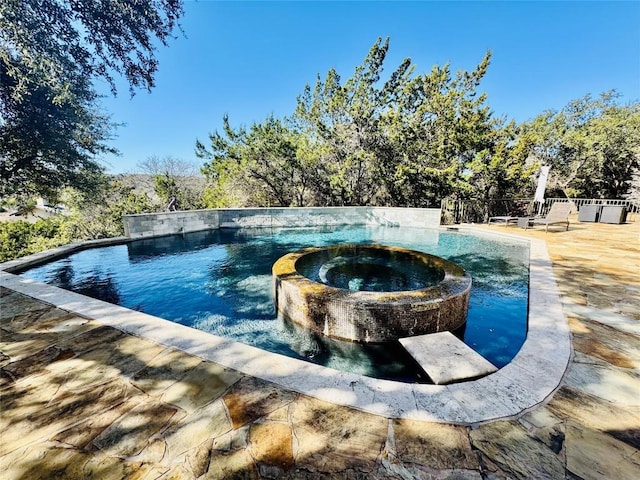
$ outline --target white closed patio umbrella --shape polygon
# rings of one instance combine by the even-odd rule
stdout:
[[[539,203],[538,209],[538,213],[540,214],[545,200],[544,195],[548,176],[551,166],[541,166],[536,190],[534,198],[534,201]]]

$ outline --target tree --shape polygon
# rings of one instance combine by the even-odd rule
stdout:
[[[89,194],[81,190],[68,187],[60,191],[60,199],[69,210],[69,214],[64,216],[65,222],[65,231],[69,239],[80,240],[104,238],[124,235],[123,215],[130,214],[149,213],[155,211],[146,192],[137,190],[133,176],[124,175],[112,176],[102,175],[97,182],[101,187]]]
[[[443,198],[454,195],[465,198],[469,195],[470,187],[465,173],[470,167],[469,163],[480,152],[487,149],[494,142],[495,130],[501,122],[493,119],[491,110],[486,104],[486,95],[476,92],[488,68],[491,55],[488,51],[474,71],[459,71],[453,76],[448,65],[434,66],[429,73],[419,75],[402,91],[397,94],[397,104],[386,122],[393,148],[392,158],[387,167],[387,173],[382,177],[393,182],[388,188],[391,195],[390,200],[393,205],[424,207],[438,206]]]
[[[305,167],[304,163],[298,155],[298,135],[281,121],[269,115],[263,123],[254,123],[242,139],[242,145],[239,152],[244,168],[248,174],[250,187],[256,186],[264,191],[266,205],[289,206],[304,206],[307,199],[306,195],[308,189],[311,172]]]
[[[57,95],[56,101],[64,97],[70,81],[69,73],[85,78],[106,80],[115,95],[116,91],[114,75],[123,75],[127,80],[131,95],[140,87],[150,90],[154,85],[154,78],[158,65],[155,55],[154,39],[166,46],[183,12],[182,0],[111,0],[106,2],[62,0],[4,0],[0,5],[0,60],[8,65],[8,75],[16,81],[13,93],[15,97],[30,93],[34,76],[50,86]],[[19,68],[8,59],[19,60]]]
[[[146,185],[148,189],[153,189],[163,203],[165,210],[188,209],[202,208],[205,182],[197,164],[192,162],[170,156],[159,157],[152,156],[137,164],[137,169],[143,173],[149,175],[152,182]]]
[[[640,166],[640,103],[620,105],[616,102],[617,95],[615,91],[603,93],[595,99],[588,95],[572,101],[559,112],[548,111],[521,126],[522,134],[531,138],[531,153],[537,161],[552,166],[548,183],[550,189],[558,189],[568,197],[621,198],[628,191],[634,170]]]
[[[196,145],[196,155],[210,162],[202,168],[210,184],[210,193],[219,192],[218,202],[232,194],[226,187],[232,184],[238,196],[238,190],[242,191],[243,205],[303,206],[307,204],[310,178],[313,173],[298,153],[300,136],[284,121],[269,116],[262,122],[254,122],[248,130],[242,127],[235,129],[230,125],[228,115],[223,118],[223,134],[215,132],[209,136],[211,147],[207,148],[199,140]]]
[[[530,147],[530,139],[525,136],[518,138],[516,125],[513,121],[501,127],[496,126],[485,136],[483,148],[476,153],[465,166],[466,186],[466,192],[467,198],[479,200],[484,209],[485,219],[489,218],[492,200],[520,198],[524,197],[531,182],[530,179],[538,167],[538,163],[527,163]]]
[[[517,190],[526,178],[522,148],[514,148],[514,125],[505,127],[502,119],[494,119],[484,94],[479,94],[478,87],[489,66],[490,52],[485,56],[474,70],[451,73],[449,65],[435,67],[427,74],[415,74],[411,59],[406,58],[385,79],[382,75],[390,41],[379,38],[350,78],[343,82],[336,69],[330,69],[324,78],[318,76],[314,86],[306,85],[298,98],[295,113],[290,120],[281,121],[270,117],[247,128],[231,129],[226,116],[223,133],[210,134],[210,148],[197,141],[196,154],[209,161],[202,169],[207,176],[216,206],[235,205],[240,198],[231,196],[241,191],[243,204],[272,205],[378,205],[424,207],[439,205],[443,198],[454,194],[461,198],[484,197]]]
[[[389,77],[386,82],[381,82],[384,61],[389,47],[389,38],[383,42],[380,37],[369,51],[362,64],[356,67],[353,75],[342,85],[340,75],[332,68],[323,80],[319,75],[313,89],[308,84],[297,100],[294,122],[308,140],[307,155],[315,159],[316,173],[313,184],[319,205],[361,205],[385,203],[387,194],[384,190],[385,172],[380,167],[390,153],[386,132],[380,129],[382,118],[392,108],[411,81],[412,68],[410,59],[405,59]]]
[[[0,262],[9,261],[17,258],[61,245],[72,241],[65,228],[65,219],[62,217],[55,217],[46,219],[39,219],[32,223],[22,220],[4,222],[0,222]]]
[[[467,162],[480,150],[495,124],[483,94],[477,95],[477,88],[489,65],[490,53],[486,54],[476,69],[470,72],[461,71],[452,76],[449,65],[433,67],[429,73],[415,75],[411,59],[407,58],[383,81],[382,77],[384,61],[388,52],[389,40],[378,39],[361,65],[356,68],[353,76],[343,83],[335,70],[330,70],[324,79],[318,78],[313,90],[308,84],[299,98],[295,116],[301,129],[308,137],[316,155],[319,174],[315,186],[323,203],[337,205],[360,205],[369,204],[424,207],[438,205],[442,198],[460,191],[465,181],[462,177]]]
[[[236,131],[231,127],[227,114],[223,119],[223,134],[216,131],[209,134],[210,148],[206,147],[200,140],[196,140],[195,150],[198,157],[207,160],[201,170],[207,180],[207,185],[204,197],[205,205],[210,208],[220,208],[234,206],[243,206],[252,205],[250,198],[252,193],[246,191],[246,176],[241,164],[241,157],[238,151],[242,144],[242,140],[246,133],[245,129],[241,128]]]
[[[101,169],[95,157],[111,149],[106,145],[114,126],[96,107],[97,96],[91,81],[102,79],[110,85],[112,93],[116,93],[114,75],[123,75],[127,80],[131,94],[138,88],[152,89],[157,68],[154,39],[166,44],[182,12],[182,0],[111,0],[107,2],[60,0],[4,0],[0,6],[0,196],[26,189],[39,193],[46,193],[63,185],[74,185],[82,189],[87,173],[92,174]]]
[[[588,152],[596,174],[592,177],[581,175],[577,176],[582,189],[589,197],[598,196],[604,198],[621,198],[629,191],[634,171],[640,167],[640,103],[625,106],[615,105],[607,107],[601,115],[589,122],[582,141],[587,143]]]
[[[6,63],[0,62],[0,196],[5,197],[19,194],[28,195],[35,193],[48,197],[54,196],[59,189],[67,185],[79,187],[88,190],[96,186],[90,182],[101,168],[94,159],[96,155],[116,151],[107,146],[112,126],[108,118],[95,107],[96,96],[87,79],[75,78],[69,85],[69,93],[55,102],[56,94],[46,82],[33,81],[28,95],[13,95],[18,84],[16,79],[10,76]]]

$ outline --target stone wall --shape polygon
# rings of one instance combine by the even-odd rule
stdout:
[[[310,207],[308,208],[254,208],[232,209],[213,209],[130,215],[124,216],[125,234],[131,238],[138,238],[192,232],[218,228],[318,226],[347,225],[377,225],[434,228],[440,226],[440,209],[401,208],[381,207]]]

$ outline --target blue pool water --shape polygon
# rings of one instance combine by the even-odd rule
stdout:
[[[274,229],[225,229],[135,241],[122,245],[85,250],[22,272],[24,276],[93,297],[275,352],[356,373],[405,381],[424,381],[420,372],[398,344],[361,345],[322,338],[276,318],[272,296],[271,266],[283,254],[306,247],[343,243],[374,243],[408,248],[443,257],[460,265],[471,274],[473,281],[466,329],[457,333],[470,346],[498,367],[505,366],[515,355],[526,338],[529,252],[527,243],[512,243],[447,231],[386,227],[341,227],[337,230],[322,228]]]
[[[391,251],[384,248],[373,248],[359,245],[357,250],[351,246],[339,245],[334,249],[325,249],[305,254],[295,262],[295,270],[303,276],[311,280],[336,288],[353,291],[386,292],[397,292],[424,289],[439,284],[444,278],[445,274],[444,270],[425,263],[424,259],[414,257],[410,250],[396,251]]]

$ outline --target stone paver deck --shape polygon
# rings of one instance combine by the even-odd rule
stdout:
[[[572,336],[573,358],[559,389],[542,403],[515,416],[488,422],[460,425],[384,417],[315,399],[146,339],[137,337],[3,287],[0,291],[0,468],[3,478],[140,478],[144,479],[243,478],[531,478],[640,479],[640,222],[624,225],[572,224],[568,232],[492,227],[485,228],[546,240]]]

